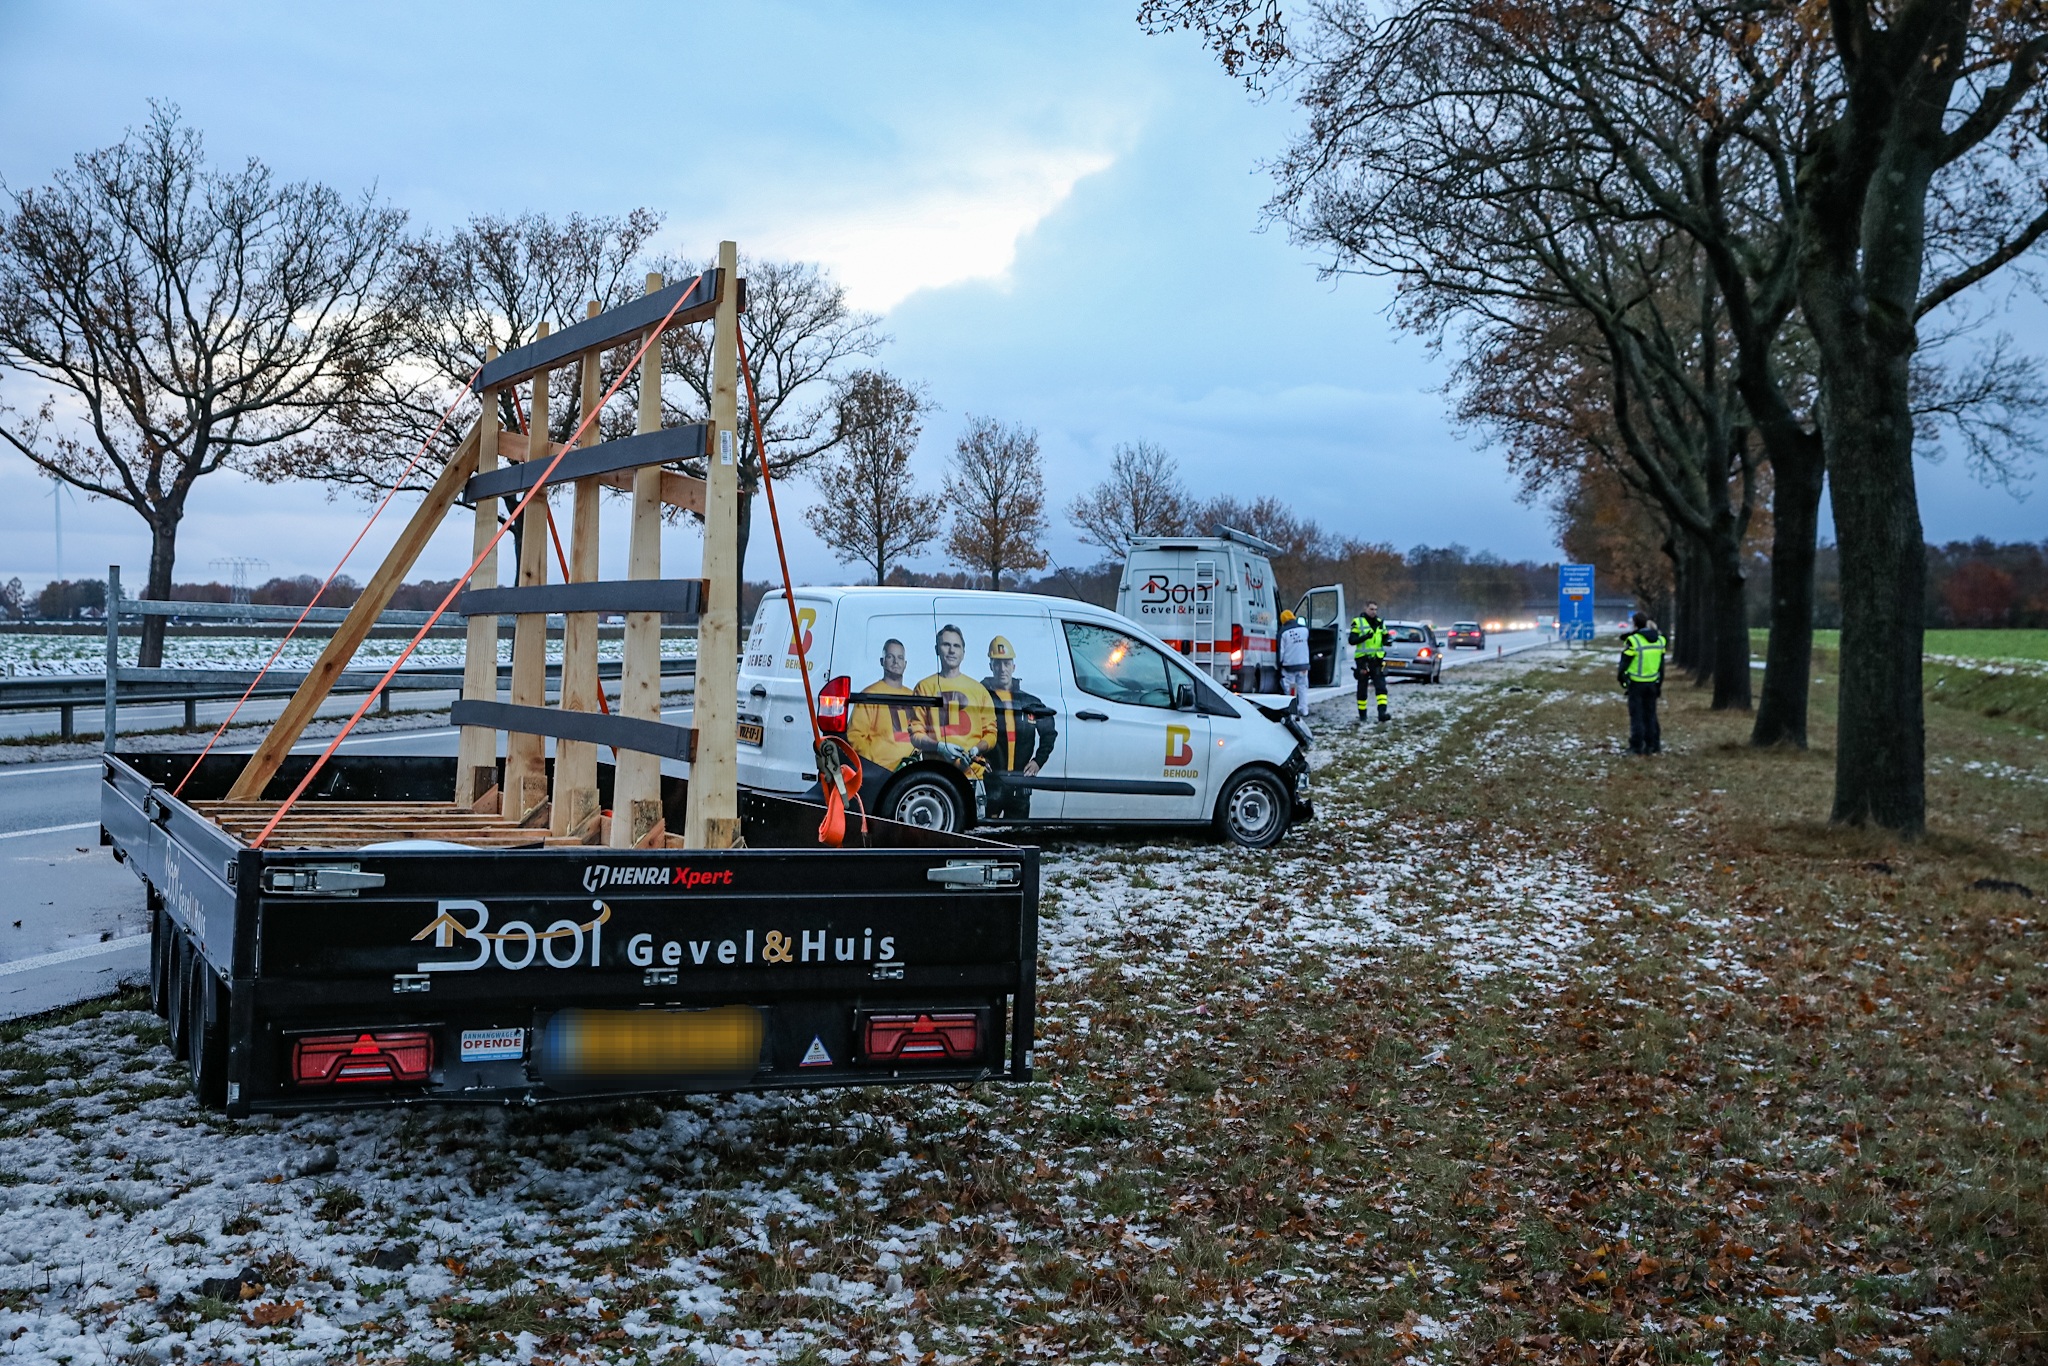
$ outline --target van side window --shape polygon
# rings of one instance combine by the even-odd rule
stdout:
[[[1172,680],[1165,657],[1151,647],[1119,631],[1092,623],[1063,622],[1077,683],[1084,692],[1120,703],[1169,709],[1173,706]]]

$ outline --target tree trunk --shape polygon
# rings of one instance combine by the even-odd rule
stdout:
[[[745,591],[745,566],[751,535],[751,518],[755,489],[747,480],[741,479],[738,484],[737,513],[738,524],[735,559],[736,591],[735,601],[744,601]]]
[[[1825,482],[1825,467],[1817,439],[1803,454],[1781,449],[1774,457],[1773,529],[1770,614],[1765,672],[1750,744],[1757,746],[1789,745],[1806,748],[1814,607],[1814,574],[1818,513]]]
[[[150,561],[143,596],[153,600],[169,600],[172,594],[176,536],[179,519],[173,514],[151,522],[152,538]],[[150,616],[142,618],[142,631],[137,664],[144,668],[161,668],[167,621],[163,616]],[[110,614],[116,610],[117,604],[110,602],[106,607]]]
[[[1695,578],[1695,561],[1688,541],[1680,536],[1672,548],[1674,590],[1671,615],[1660,624],[1669,641],[1669,662],[1674,669],[1690,671],[1697,656],[1697,642],[1692,627],[1691,616],[1694,604]]]
[[[1752,704],[1750,653],[1747,618],[1746,578],[1742,561],[1742,537],[1732,509],[1722,507],[1717,514],[1712,540],[1705,553],[1710,572],[1701,576],[1710,582],[1713,682],[1712,710],[1748,710]]]
[[[1829,488],[1840,553],[1842,613],[1834,821],[1874,824],[1913,835],[1925,829],[1924,738],[1922,670],[1925,552],[1913,467],[1906,353],[1861,365],[1827,366],[1823,372],[1830,391],[1825,428],[1830,446]],[[1856,453],[1837,465],[1835,452],[1847,449]]]

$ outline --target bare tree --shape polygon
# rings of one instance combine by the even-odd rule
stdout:
[[[877,584],[885,582],[891,566],[922,551],[940,533],[943,513],[937,500],[918,487],[908,465],[921,433],[922,415],[931,405],[921,390],[877,369],[863,369],[852,373],[840,387],[835,424],[844,438],[816,467],[823,500],[806,511],[806,520],[842,563],[858,562],[871,571]]]
[[[744,385],[740,396],[739,526],[738,569],[742,583],[751,527],[751,508],[762,479],[751,422],[758,419],[774,477],[782,480],[839,445],[849,432],[840,422],[839,387],[859,359],[873,357],[887,341],[876,316],[849,307],[844,289],[815,264],[755,260],[742,256],[739,270],[746,280],[746,309],[740,319],[757,404],[751,406]],[[676,420],[703,420],[710,407],[710,323],[670,330],[663,338],[663,371],[682,382],[663,389],[664,410]],[[691,277],[704,265],[656,262],[672,281]],[[705,472],[700,463],[685,472],[701,477]]]
[[[1068,519],[1080,531],[1082,542],[1095,545],[1116,559],[1126,556],[1135,538],[1174,535],[1188,533],[1193,508],[1170,453],[1150,441],[1114,445],[1108,477],[1068,505]]]
[[[0,407],[0,438],[58,479],[133,508],[151,529],[147,595],[170,596],[179,528],[195,481],[224,467],[270,478],[289,471],[288,447],[316,435],[366,395],[399,348],[400,330],[386,300],[402,239],[404,214],[366,199],[351,204],[318,183],[279,184],[258,160],[229,171],[208,166],[200,132],[182,124],[176,107],[159,103],[148,122],[113,146],[80,155],[46,187],[9,194],[0,225],[0,368],[27,379],[36,395],[30,412]],[[161,664],[163,618],[147,618],[140,653],[145,667]]]
[[[662,221],[653,210],[642,208],[617,216],[478,215],[445,234],[427,233],[405,243],[394,296],[402,301],[406,363],[373,378],[367,393],[345,413],[345,427],[295,450],[291,475],[357,488],[370,497],[388,487],[438,426],[440,455],[452,454],[476,414],[473,400],[456,400],[492,345],[503,351],[534,341],[541,321],[559,329],[582,318],[590,301],[609,309],[638,295],[644,287],[643,252]],[[566,367],[554,380],[568,385],[567,398],[551,405],[551,436],[564,441],[580,420],[580,367]],[[500,420],[504,430],[520,431],[526,418],[515,390],[500,391]],[[407,484],[421,490],[433,481],[441,462],[424,460]],[[613,436],[631,432],[632,418],[613,415]],[[604,382],[608,383],[624,355],[608,357]]]
[[[963,567],[988,576],[990,588],[1000,590],[1004,573],[1043,568],[1049,560],[1041,545],[1045,532],[1043,470],[1036,433],[1022,426],[1006,427],[995,419],[969,416],[967,428],[957,440],[952,473],[945,482],[945,496],[954,517],[945,547],[950,557]]]

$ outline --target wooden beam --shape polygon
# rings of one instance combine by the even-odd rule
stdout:
[[[714,271],[621,305],[568,328],[553,337],[540,333],[532,343],[516,348],[482,368],[473,386],[479,391],[516,384],[540,371],[565,364],[588,351],[606,349],[638,336],[662,322],[680,296],[688,299],[669,321],[670,328],[710,318],[722,295],[718,273]]]
[[[666,506],[676,508],[701,517],[704,504],[704,480],[674,470],[662,469],[660,501]],[[528,442],[525,435],[501,431],[498,440],[498,452],[507,460],[520,463],[527,460]],[[617,469],[594,475],[595,482],[603,487],[631,493],[635,482],[635,469]],[[555,442],[549,456],[566,448]]]
[[[496,790],[497,737],[494,732],[471,727],[459,732],[455,805],[472,808],[487,792]],[[495,615],[468,619],[462,696],[468,700],[495,701],[498,696],[497,640],[498,622]],[[484,556],[473,582],[495,587],[499,584],[498,552],[491,542],[498,528],[496,505],[482,502],[476,506],[472,542],[472,559]],[[503,437],[498,414],[499,391],[492,389],[481,393],[479,474],[495,470],[501,454]],[[487,348],[487,362],[496,358],[497,347]]]
[[[506,795],[505,814],[517,820],[526,817],[548,800],[544,738],[534,733],[515,733],[508,735],[503,789]],[[546,690],[546,619],[522,615],[516,619],[510,697],[514,706],[544,706]],[[527,502],[519,522],[518,583],[522,588],[546,583],[549,551],[548,490],[543,487]],[[550,419],[549,374],[544,368],[533,375],[528,426],[529,437],[545,448]],[[535,335],[543,341],[549,334],[549,324],[540,322]]]
[[[241,799],[258,798],[331,691],[334,684],[441,523],[477,463],[480,431],[474,427],[425,496],[384,560],[236,780],[226,796]]]
[[[581,740],[558,737],[551,814],[551,831],[559,837],[582,831],[600,811],[596,746]],[[596,614],[581,612],[566,615],[560,705],[564,713],[598,713],[601,699],[598,671],[598,627]],[[595,584],[599,576],[599,507],[602,494],[594,476],[575,480],[567,579],[569,584]],[[579,380],[583,448],[594,447],[602,439],[595,416],[603,393],[598,350],[583,352]],[[586,316],[595,319],[602,310],[597,301],[589,302]]]
[[[624,749],[616,757],[614,790],[614,818],[609,827],[611,847],[632,848],[662,823],[660,760],[654,755]],[[626,621],[619,714],[623,717],[653,723],[660,722],[660,617],[653,613],[629,613]],[[658,580],[661,576],[660,534],[661,528],[660,470],[650,467],[635,471],[630,525],[628,578]],[[642,356],[637,432],[644,435],[661,429],[659,340]],[[649,296],[662,291],[662,276],[650,272],[645,282]]]
[[[693,724],[699,738],[688,787],[683,836],[685,848],[730,849],[739,838],[737,784],[738,536],[738,297],[736,289],[723,291],[715,314],[712,351],[711,448],[708,452],[702,574],[707,582],[706,609],[700,617]],[[718,246],[721,278],[737,279],[737,245],[726,240]]]

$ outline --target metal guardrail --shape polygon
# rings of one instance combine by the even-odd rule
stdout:
[[[108,574],[105,671],[97,675],[0,678],[0,712],[58,711],[61,739],[75,739],[75,714],[78,707],[100,705],[104,715],[103,742],[110,750],[118,727],[118,706],[183,702],[185,728],[197,726],[197,703],[241,699],[258,670],[128,666],[119,662],[120,623],[150,616],[228,622],[295,622],[329,625],[345,621],[349,609],[126,599],[121,596],[118,565]],[[399,669],[380,695],[380,712],[389,714],[391,691],[461,691],[463,667],[434,665]],[[276,669],[266,673],[250,696],[266,698],[290,696],[307,676],[306,669]],[[384,669],[348,670],[336,678],[334,693],[370,692],[384,675]],[[379,614],[377,626],[418,627],[435,618],[429,612],[392,610]],[[694,677],[694,659],[664,659],[663,679]],[[618,680],[622,667],[619,661],[599,661],[599,680]],[[546,677],[558,686],[562,665],[549,663]],[[500,686],[510,682],[511,664],[497,666]],[[452,610],[438,620],[457,625],[466,619]]]

